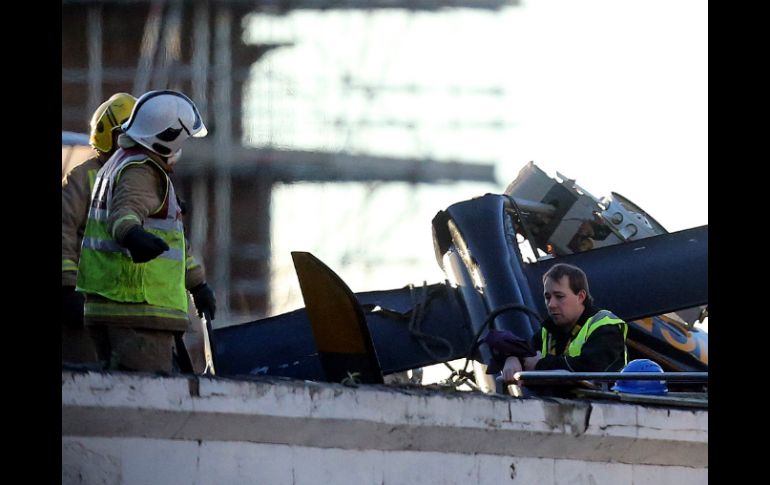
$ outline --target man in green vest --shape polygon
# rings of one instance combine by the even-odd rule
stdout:
[[[503,368],[503,377],[506,382],[514,382],[513,375],[520,370],[565,370],[575,372],[607,372],[620,371],[627,362],[625,341],[627,332],[627,324],[609,311],[594,307],[585,273],[578,267],[563,263],[559,263],[550,268],[543,276],[544,296],[549,316],[542,324],[541,330],[532,337],[532,347],[538,351],[534,357],[508,357]]]
[[[85,324],[91,332],[100,360],[110,369],[170,372],[173,368],[172,359],[175,335],[184,332],[189,326],[186,288],[190,287],[187,266],[189,261],[181,216],[182,211],[169,176],[181,153],[181,146],[187,138],[205,136],[207,131],[193,102],[185,95],[176,91],[164,90],[147,92],[138,99],[128,120],[120,126],[124,132],[118,138],[118,149],[96,175],[82,246],[77,277],[77,290],[85,294]],[[215,301],[213,292],[204,281],[190,288],[199,314],[214,319]]]

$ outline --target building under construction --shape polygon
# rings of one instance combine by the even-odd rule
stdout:
[[[264,315],[269,304],[270,258],[270,193],[276,183],[339,181],[431,183],[462,180],[495,182],[491,163],[469,163],[459,160],[383,156],[342,149],[287,149],[264,139],[246,143],[244,107],[253,68],[271,52],[292,47],[291,41],[267,41],[249,42],[245,33],[250,21],[258,17],[280,18],[295,11],[359,10],[366,12],[393,9],[426,14],[459,7],[490,12],[516,5],[514,0],[376,0],[334,1],[307,0],[285,1],[130,1],[126,0],[98,1],[64,0],[62,6],[62,130],[86,133],[91,112],[105,99],[117,92],[127,92],[137,96],[151,89],[175,89],[189,94],[199,107],[211,134],[187,148],[174,176],[177,190],[190,208],[185,226],[194,252],[202,257],[221,306],[220,326],[238,316],[251,318]],[[263,110],[253,116],[269,120],[272,114]],[[262,104],[269,103],[270,92],[262,95]],[[387,88],[367,86],[368,91]]]

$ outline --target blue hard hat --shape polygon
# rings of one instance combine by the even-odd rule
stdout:
[[[612,390],[626,393],[656,395],[665,395],[668,391],[665,381],[645,380],[618,380]],[[630,372],[653,372],[662,373],[664,372],[660,365],[649,359],[637,359],[630,362],[622,369],[621,373]]]

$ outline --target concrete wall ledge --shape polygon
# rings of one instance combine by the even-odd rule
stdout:
[[[250,381],[201,377],[165,377],[131,373],[99,373],[62,370],[62,436],[125,437],[199,441],[269,443],[310,447],[367,450],[404,450],[499,455],[704,468],[708,465],[708,411],[672,409],[624,404],[552,399],[521,399],[465,393],[450,393],[379,386],[349,387],[337,384],[269,379]]]

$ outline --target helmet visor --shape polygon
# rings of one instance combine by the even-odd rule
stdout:
[[[205,137],[208,133],[207,129],[203,123],[202,118],[196,106],[192,103],[193,110],[195,115],[195,119],[192,127],[191,134],[192,137],[200,138]]]

